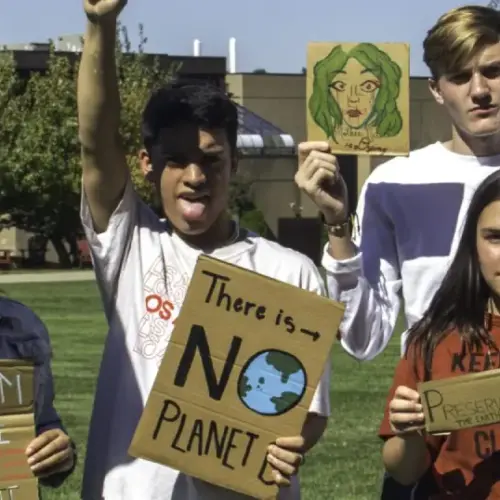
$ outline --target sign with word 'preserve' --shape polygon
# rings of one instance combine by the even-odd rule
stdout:
[[[409,68],[410,55],[409,45],[404,43],[334,42],[314,42],[308,44],[307,61],[306,97],[307,101],[307,136],[309,141],[329,141],[332,153],[337,154],[395,156],[409,154],[410,141],[409,90],[410,85]]]
[[[131,455],[164,464],[207,482],[257,498],[276,498],[278,488],[273,482],[266,460],[267,447],[279,437],[299,435],[343,316],[344,306],[318,295],[202,255],[198,261],[181,311],[129,451]]]
[[[0,500],[38,500],[38,483],[27,462],[25,450],[35,436],[34,415],[34,373],[33,364],[17,360],[0,360]]]
[[[423,406],[426,423],[426,431],[432,434],[446,434],[457,430],[494,424],[500,422],[500,399],[498,390],[500,382],[500,368],[477,373],[467,374],[449,378],[421,383],[418,388]]]

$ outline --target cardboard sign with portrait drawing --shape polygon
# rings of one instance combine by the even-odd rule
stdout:
[[[26,448],[35,436],[34,405],[34,368],[32,363],[15,360],[0,360],[0,500],[38,500],[38,481],[31,471],[25,453]]]
[[[279,437],[300,435],[312,398],[330,355],[330,351],[343,316],[344,306],[319,295],[202,255],[198,261],[189,288],[152,390],[128,452],[133,456],[165,464],[196,478],[257,498],[275,498],[278,490],[272,479],[266,460],[266,448]]]
[[[408,156],[410,145],[409,116],[409,45],[402,43],[366,43],[319,42],[308,44],[306,93],[307,97],[307,136],[309,141],[329,141],[333,154],[397,156]]]

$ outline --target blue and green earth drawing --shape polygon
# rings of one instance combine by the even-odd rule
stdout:
[[[256,413],[263,415],[279,415],[288,411],[297,405],[303,397],[306,387],[306,373],[300,361],[294,356],[286,352],[275,350],[269,350],[258,353],[250,359],[242,369],[238,384],[238,395],[245,406]]]

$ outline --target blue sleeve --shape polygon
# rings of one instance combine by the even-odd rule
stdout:
[[[50,362],[48,359],[44,364],[36,368],[36,377],[39,381],[36,399],[36,434],[39,435],[48,430],[56,428],[64,430],[61,419],[54,407],[54,385]]]
[[[45,432],[52,429],[60,429],[67,434],[61,419],[54,406],[55,394],[53,377],[52,373],[50,355],[45,357],[43,363],[36,367],[36,371],[35,378],[38,382],[35,405],[35,414],[36,436],[40,435]],[[60,486],[73,471],[76,464],[76,449],[74,443],[72,442],[73,449],[75,453],[75,459],[73,467],[68,471],[54,474],[45,478],[40,479],[40,483],[45,486],[56,488]],[[40,326],[39,337],[50,347],[50,339],[47,330],[40,320]]]

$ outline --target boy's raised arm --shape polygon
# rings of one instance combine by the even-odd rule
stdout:
[[[120,98],[118,88],[115,54],[117,19],[127,0],[84,0],[84,9],[88,18],[83,51],[78,78],[78,106],[79,136],[82,149],[83,187],[93,220],[96,232],[105,232],[110,218],[121,198],[129,175],[124,151],[119,133],[120,111]]]

